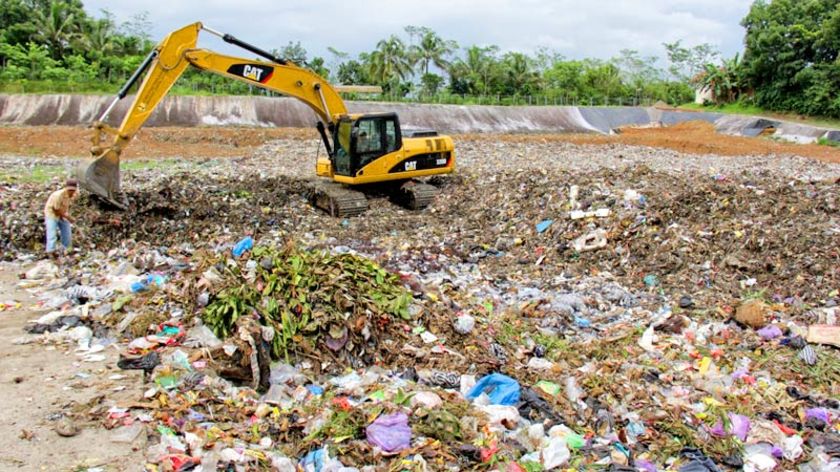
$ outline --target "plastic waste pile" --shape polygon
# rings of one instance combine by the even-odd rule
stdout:
[[[69,278],[49,262],[40,262],[25,273],[22,284],[41,293],[46,313],[26,328],[41,341],[75,346],[88,362],[101,362],[101,351],[113,344],[120,350],[119,369],[137,372],[144,391],[129,407],[112,406],[98,421],[113,432],[114,440],[145,445],[148,470],[226,470],[376,470],[383,465],[410,470],[534,470],[608,468],[615,470],[783,470],[827,470],[840,464],[837,351],[824,341],[836,320],[837,308],[825,307],[811,327],[786,319],[787,305],[749,299],[730,312],[701,309],[688,295],[672,301],[652,287],[644,290],[627,289],[608,274],[554,280],[551,284],[491,283],[477,267],[460,268],[474,278],[420,271],[400,257],[403,270],[388,270],[354,251],[314,249],[318,242],[279,245],[241,238],[209,251],[130,244],[82,260]]]
[[[431,182],[443,190],[433,207],[413,214],[374,196],[368,215],[339,221],[310,208],[297,177],[276,174],[276,151],[248,161],[196,165],[192,173],[148,171],[124,182],[132,207],[128,214],[116,213],[85,198],[78,203],[78,249],[60,264],[34,260],[42,237],[43,186],[3,186],[0,238],[2,257],[23,265],[20,284],[39,299],[21,342],[51,344],[74,354],[82,366],[107,364],[113,370],[98,407],[78,410],[76,419],[109,429],[113,440],[144,450],[147,470],[301,470],[312,471],[403,470],[827,471],[840,469],[840,270],[837,261],[837,180],[798,178],[764,172],[703,168],[686,174],[673,156],[636,149],[603,150],[615,166],[597,164],[600,154],[577,160],[543,153],[546,148],[568,158],[565,148],[495,146],[462,147],[469,165],[461,175]],[[621,164],[625,153],[661,162],[659,170]],[[0,312],[16,303],[2,298]],[[310,168],[289,171],[309,176]]]

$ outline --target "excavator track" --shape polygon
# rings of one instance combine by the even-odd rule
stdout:
[[[334,217],[350,217],[357,216],[368,210],[368,202],[364,193],[350,189],[340,184],[339,183],[320,183],[311,188],[309,195],[309,199],[312,205],[326,212]]]
[[[401,185],[392,196],[392,200],[396,203],[410,210],[422,210],[432,203],[439,193],[438,188],[434,186],[417,181],[411,180]]]

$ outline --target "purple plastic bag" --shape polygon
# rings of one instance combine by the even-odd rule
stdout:
[[[369,442],[387,452],[397,452],[409,448],[412,435],[411,429],[408,424],[408,419],[406,413],[396,413],[380,416],[366,428],[366,435]]]
[[[657,472],[656,466],[652,463],[648,461],[641,459],[636,459],[633,464],[637,469],[641,469],[645,472]]]
[[[823,422],[827,424],[830,423],[830,419],[828,410],[824,408],[808,408],[805,413],[806,419],[810,418],[814,418]]]
[[[757,334],[766,340],[770,340],[778,338],[782,336],[783,334],[781,330],[778,326],[774,325],[769,325],[757,331]]]
[[[728,436],[724,428],[722,421],[718,421],[713,427],[708,429],[708,432],[712,435],[716,437],[722,438]]]
[[[749,370],[746,368],[741,368],[743,369],[739,369],[734,372],[733,371],[732,378],[734,380],[738,380],[748,375],[749,375]]]
[[[737,437],[742,441],[746,441],[749,432],[751,428],[751,424],[749,418],[745,416],[732,413],[729,413],[729,418],[731,423],[730,428],[730,433]]]

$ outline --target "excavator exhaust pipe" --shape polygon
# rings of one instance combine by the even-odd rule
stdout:
[[[81,162],[77,170],[77,177],[81,186],[92,193],[98,196],[107,202],[123,210],[127,209],[127,205],[119,200],[120,188],[120,159],[118,153],[110,149],[92,161]]]

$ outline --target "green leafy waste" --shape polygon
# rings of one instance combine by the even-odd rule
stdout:
[[[331,254],[325,251],[307,251],[291,245],[281,248],[263,246],[255,247],[250,258],[257,262],[253,282],[248,280],[248,272],[243,261],[225,265],[226,288],[218,292],[202,313],[203,321],[222,339],[236,332],[235,324],[240,317],[255,313],[262,324],[273,327],[275,331],[272,349],[273,356],[288,358],[289,353],[298,343],[307,342],[313,347],[323,337],[341,340],[366,327],[371,334],[389,324],[393,320],[410,320],[409,307],[414,298],[401,284],[399,276],[384,269],[371,260],[351,254]]]

